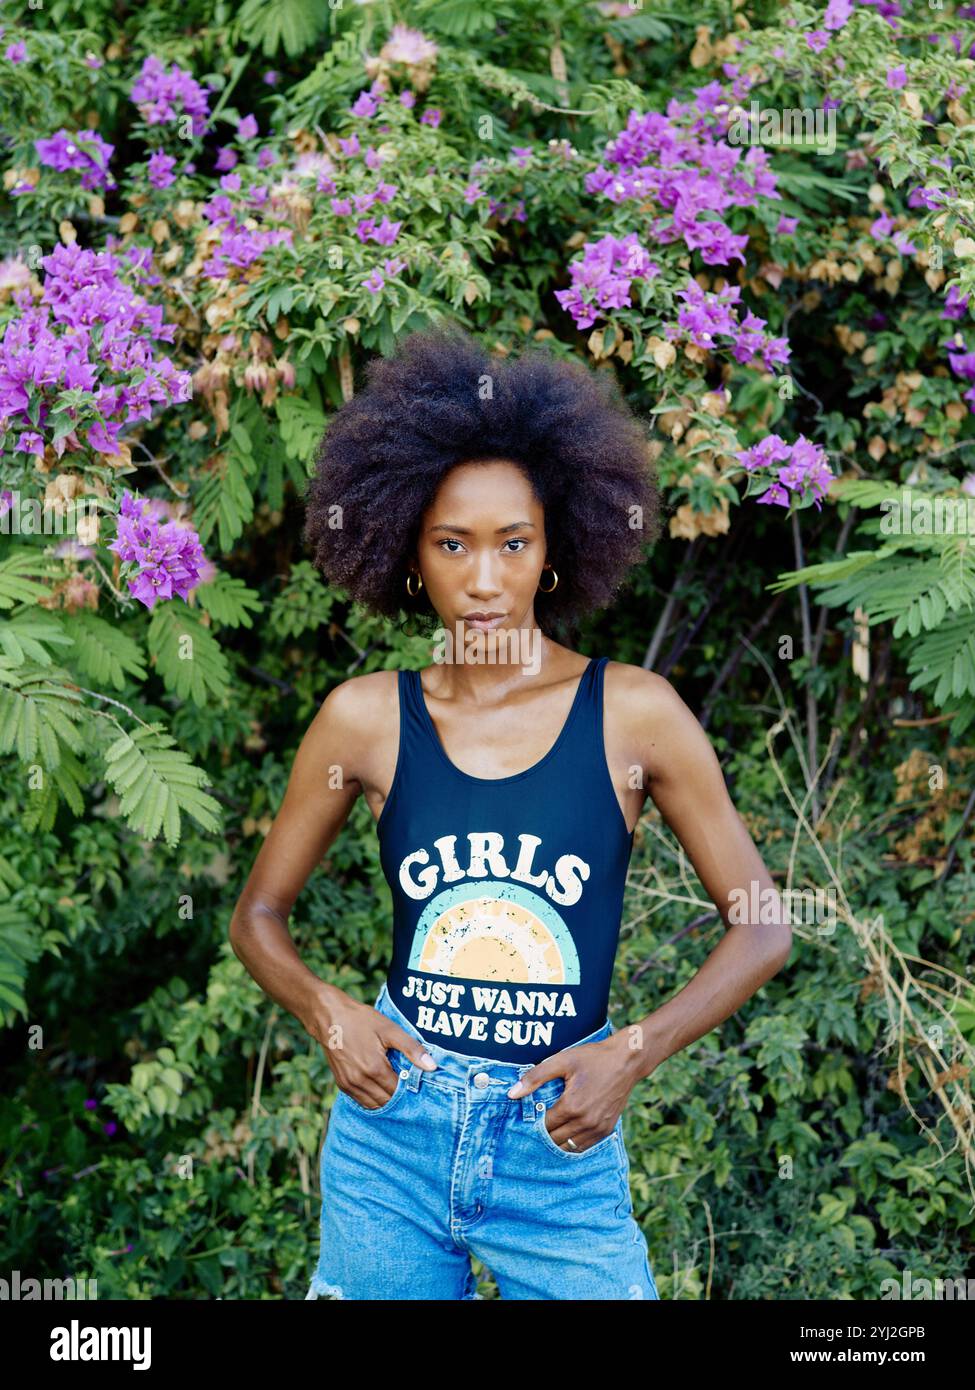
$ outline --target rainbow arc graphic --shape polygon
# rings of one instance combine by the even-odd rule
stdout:
[[[550,985],[574,985],[580,982],[579,962],[575,944],[561,916],[546,899],[520,884],[487,880],[459,884],[436,895],[428,902],[416,925],[409,960],[409,969],[481,981]]]

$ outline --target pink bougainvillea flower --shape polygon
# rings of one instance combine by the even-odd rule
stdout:
[[[957,286],[951,285],[947,292],[944,308],[940,317],[951,320],[958,320],[964,318],[968,310],[969,298],[968,294],[961,294]]]
[[[158,150],[149,158],[147,166],[147,177],[149,182],[158,189],[166,188],[175,181],[174,171],[176,163],[175,158]]]
[[[120,503],[117,538],[108,545],[123,561],[139,566],[137,573],[127,581],[130,593],[151,610],[158,600],[170,599],[176,594],[183,599],[201,582],[200,569],[206,558],[196,532],[172,520],[160,525],[154,514],[153,499],[140,499],[127,490]]]
[[[393,26],[389,38],[380,50],[380,57],[391,63],[402,63],[412,67],[432,62],[436,58],[438,51],[437,44],[427,38],[420,31],[398,23]]]
[[[355,116],[368,119],[375,115],[380,105],[367,91],[363,90],[349,109],[351,114]]]
[[[837,30],[844,27],[852,15],[853,9],[852,0],[829,0],[823,20],[825,29]]]

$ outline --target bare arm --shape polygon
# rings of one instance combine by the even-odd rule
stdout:
[[[715,751],[696,717],[666,680],[650,672],[643,675],[642,749],[649,794],[688,855],[703,886],[715,904],[728,930],[684,989],[635,1026],[622,1030],[630,1053],[628,1066],[638,1078],[648,1076],[661,1062],[710,1031],[736,1011],[787,962],[793,937],[779,896],[747,828],[731,801]],[[756,884],[755,898],[775,905],[775,910],[761,914],[774,920],[760,923],[743,916],[736,904],[752,901],[751,884]]]
[[[393,1045],[418,1062],[424,1054],[423,1046],[392,1021],[319,978],[300,958],[288,927],[288,918],[300,891],[345,824],[362,786],[358,776],[370,733],[385,713],[381,686],[373,675],[348,680],[330,692],[306,733],[296,755],[283,802],[256,859],[231,918],[229,936],[235,954],[265,992],[297,1018],[308,1033],[324,1045],[341,1089],[354,1092],[363,1105],[376,1107],[388,1100],[394,1082],[384,1050]]]

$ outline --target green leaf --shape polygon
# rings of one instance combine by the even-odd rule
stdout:
[[[123,734],[104,754],[105,776],[120,798],[120,809],[130,828],[145,839],[156,839],[161,829],[170,848],[179,843],[181,827],[180,811],[185,811],[205,829],[214,832],[219,831],[219,803],[199,788],[209,784],[206,772],[191,764],[184,751],[172,746],[175,740],[156,723]]]
[[[153,611],[148,630],[148,645],[158,671],[168,689],[181,699],[190,699],[200,707],[214,700],[221,702],[230,692],[230,672],[226,657],[214,637],[185,603],[179,600],[158,603]]]

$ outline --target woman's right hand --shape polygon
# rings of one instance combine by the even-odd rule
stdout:
[[[396,1077],[387,1055],[388,1048],[395,1048],[428,1071],[436,1070],[437,1065],[421,1041],[405,1031],[400,1025],[371,1006],[358,1002],[334,986],[329,988],[307,1029],[324,1046],[338,1087],[366,1109],[377,1109],[389,1101],[396,1089]]]

